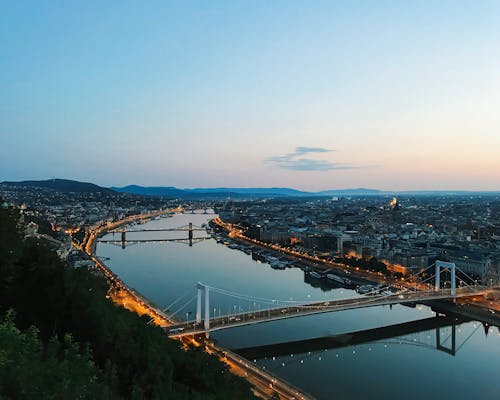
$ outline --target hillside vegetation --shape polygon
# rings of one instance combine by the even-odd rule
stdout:
[[[249,383],[229,373],[224,363],[198,349],[182,350],[179,342],[168,339],[160,328],[148,325],[144,319],[112,304],[106,297],[107,283],[84,269],[73,269],[61,261],[39,241],[23,239],[18,225],[19,215],[17,209],[0,209],[0,399],[143,399],[253,399]]]

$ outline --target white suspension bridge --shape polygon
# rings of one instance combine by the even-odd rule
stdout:
[[[433,300],[441,300],[471,297],[485,294],[488,288],[478,285],[474,279],[462,271],[453,263],[441,261],[436,262],[415,276],[415,282],[409,287],[405,287],[395,292],[393,287],[380,287],[368,296],[338,300],[330,300],[302,302],[298,301],[270,299],[238,293],[200,283],[196,285],[197,293],[176,311],[173,315],[177,314],[196,299],[196,313],[194,321],[188,319],[189,313],[185,314],[187,320],[168,327],[168,333],[170,337],[180,337],[188,335],[195,335],[223,329],[316,314],[370,307],[396,304],[415,303],[421,303]],[[216,315],[217,306],[213,308],[215,312],[211,315],[210,293],[215,293],[245,302],[252,302],[259,305],[257,309],[242,312],[238,309],[224,315]],[[444,272],[450,273],[449,287],[442,287],[442,281],[441,276]],[[425,277],[428,270],[435,271],[429,276]],[[179,298],[167,308],[169,309],[182,298]],[[202,301],[204,305],[202,315]],[[434,282],[432,287],[429,282]]]

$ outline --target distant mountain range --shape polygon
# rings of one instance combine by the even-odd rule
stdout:
[[[315,197],[319,196],[374,195],[383,193],[377,190],[367,189],[362,189],[332,190],[316,192],[309,192],[288,188],[229,188],[225,187],[221,188],[204,188],[182,189],[171,187],[145,187],[133,185],[122,187],[112,187],[112,189],[118,192],[129,193],[144,195],[162,196],[188,198],[199,197],[224,198],[231,197],[235,198],[250,197],[254,198],[271,197]]]
[[[0,183],[0,187],[10,187],[14,186],[18,187],[35,188],[40,188],[52,190],[60,192],[90,193],[114,193],[112,189],[101,187],[92,183],[88,183],[64,179],[51,179],[49,180],[33,180],[13,182],[11,181],[5,181]]]
[[[298,197],[320,197],[371,196],[382,195],[386,196],[395,195],[418,195],[422,196],[443,195],[477,195],[481,194],[500,195],[500,191],[398,191],[382,191],[374,189],[361,188],[349,189],[338,189],[313,192],[302,191],[289,188],[230,188],[226,187],[216,188],[202,188],[182,189],[174,187],[146,187],[135,185],[120,187],[105,188],[94,184],[64,179],[34,180],[16,182],[6,181],[0,183],[0,188],[16,186],[50,189],[55,191],[84,193],[88,192],[113,193],[125,193],[152,196],[160,196],[172,198],[197,199],[255,198]]]
[[[302,191],[289,188],[230,188],[226,187],[218,188],[203,188],[183,189],[172,187],[144,187],[136,185],[121,187],[113,187],[112,189],[118,192],[129,193],[153,196],[164,196],[180,198],[258,198],[285,197],[335,197],[358,196],[388,196],[397,195],[420,196],[442,196],[465,195],[500,195],[500,191],[463,191],[457,190],[435,191],[430,190],[412,191],[384,191],[373,189],[364,188],[342,189],[336,189],[313,192]]]

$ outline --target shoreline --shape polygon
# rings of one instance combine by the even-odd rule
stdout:
[[[245,236],[240,230],[233,229],[232,224],[226,223],[219,217],[211,220],[214,224],[223,229],[229,238],[237,240],[247,244],[275,251],[282,253],[286,256],[318,264],[318,267],[334,270],[338,270],[343,271],[348,270],[352,276],[370,281],[373,283],[381,283],[393,286],[395,282],[389,281],[385,275],[378,273],[374,273],[355,267],[350,267],[346,265],[322,259],[316,256],[294,252],[276,245],[255,240]],[[496,300],[488,304],[486,297],[483,301],[465,302],[456,302],[452,300],[434,300],[433,303],[436,307],[440,306],[449,312],[465,316],[496,325],[500,327],[500,301]],[[491,293],[497,292],[500,299],[500,288],[490,288]],[[411,281],[409,285],[399,284],[407,288],[411,288]]]
[[[82,249],[90,258],[96,267],[110,283],[109,295],[114,303],[140,315],[148,315],[155,324],[163,328],[178,322],[172,317],[155,307],[144,297],[128,286],[105,264],[95,255],[96,240],[108,231],[138,220],[147,220],[161,215],[182,212],[182,208],[178,207],[174,209],[156,211],[146,214],[133,215],[119,221],[99,227],[95,226],[90,228],[82,245]],[[219,346],[208,340],[205,346],[205,352],[218,356],[220,361],[226,364],[232,373],[245,379],[251,384],[253,393],[258,397],[266,399],[272,399],[275,392],[286,399],[295,400],[314,400],[313,396],[309,395],[282,379],[272,375],[229,350]],[[193,339],[192,343],[199,346],[199,343]]]

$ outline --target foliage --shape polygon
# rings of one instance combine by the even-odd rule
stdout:
[[[32,327],[23,332],[16,328],[13,317],[13,313],[8,313],[4,320],[0,320],[0,366],[0,393],[7,398],[43,399],[78,398],[106,398],[109,394],[101,372],[93,362],[88,348],[81,348],[70,335],[65,335],[61,342],[55,337],[51,338],[45,346],[41,341],[36,328]]]
[[[253,399],[248,382],[229,373],[227,367],[216,358],[199,349],[183,350],[179,342],[168,339],[161,328],[146,325],[146,320],[106,300],[107,283],[84,269],[72,269],[64,263],[39,240],[23,240],[17,233],[17,216],[15,210],[0,210],[0,315],[13,308],[16,312],[15,319],[11,313],[0,324],[0,398],[33,398],[35,390],[43,390],[41,398],[62,398],[201,399]]]

